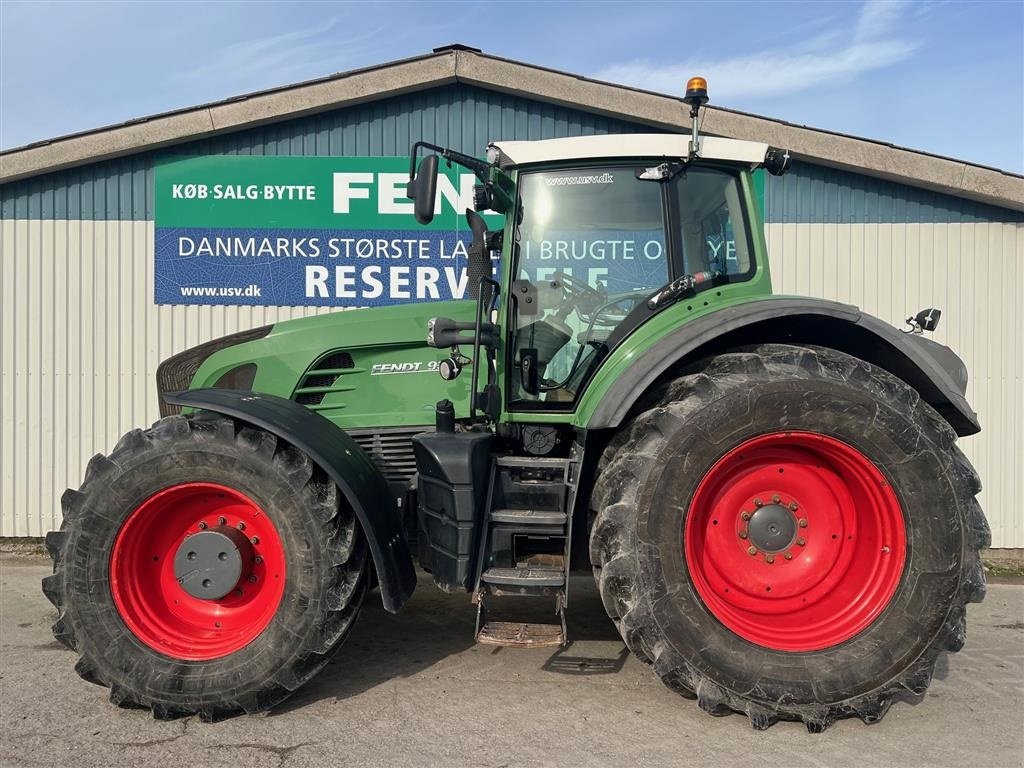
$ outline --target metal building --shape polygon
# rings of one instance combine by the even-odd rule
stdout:
[[[157,419],[154,374],[159,361],[189,346],[238,330],[331,309],[307,307],[159,306],[154,303],[154,162],[167,154],[403,156],[417,138],[476,154],[491,140],[548,138],[583,134],[688,130],[687,109],[679,99],[581,78],[452,46],[428,55],[48,141],[0,153],[0,363],[2,367],[0,454],[0,536],[40,536],[60,523],[59,497],[66,487],[77,487],[91,455],[109,450],[123,432]],[[993,548],[1024,549],[1024,316],[1024,179],[1014,174],[875,142],[711,107],[703,127],[710,134],[769,142],[790,149],[798,160],[787,177],[768,179],[765,192],[766,231],[776,292],[812,295],[852,303],[896,325],[917,309],[936,305],[945,314],[934,338],[959,352],[972,374],[967,397],[979,414],[984,431],[961,442],[986,484],[981,499],[993,528]]]

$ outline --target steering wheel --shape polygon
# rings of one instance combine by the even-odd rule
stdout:
[[[582,312],[590,312],[606,303],[608,299],[606,292],[595,288],[563,271],[557,271],[549,279],[552,287],[556,287],[559,280],[567,299],[563,305],[566,315],[574,308]]]

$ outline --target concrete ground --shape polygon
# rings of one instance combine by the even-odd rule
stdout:
[[[868,727],[857,720],[841,721],[821,735],[809,735],[801,724],[781,723],[764,732],[754,732],[743,716],[711,718],[665,688],[645,665],[628,655],[604,613],[590,578],[582,574],[573,585],[569,648],[518,650],[473,645],[473,614],[466,595],[444,596],[425,578],[413,599],[396,617],[386,614],[373,594],[346,645],[320,676],[272,714],[205,724],[194,718],[160,723],[144,712],[118,709],[107,703],[106,690],[82,681],[73,671],[75,656],[54,641],[49,630],[55,614],[39,590],[39,580],[50,570],[41,558],[5,555],[0,561],[0,766],[27,766],[225,766],[229,768],[320,766],[628,766],[636,765],[711,766],[980,766],[999,768],[1024,765],[1024,586],[991,585],[986,602],[969,608],[969,635],[965,649],[941,664],[928,696],[920,705],[896,704],[882,723]]]

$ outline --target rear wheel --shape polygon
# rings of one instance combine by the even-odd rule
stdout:
[[[894,698],[922,696],[929,683],[938,654],[963,646],[965,603],[983,599],[985,582],[977,551],[988,544],[988,527],[974,496],[981,487],[976,474],[956,447],[954,432],[911,388],[884,371],[832,350],[769,345],[711,358],[651,395],[643,412],[613,440],[604,454],[594,495],[591,555],[605,605],[633,652],[652,664],[667,685],[716,715],[743,711],[758,729],[781,719],[801,720],[816,732],[839,717],[855,715],[870,723],[882,718]]]
[[[60,531],[49,534],[46,542],[54,561],[54,574],[43,581],[44,592],[59,610],[54,635],[81,655],[75,669],[87,680],[111,687],[110,699],[118,705],[149,707],[160,719],[196,713],[206,720],[272,707],[317,673],[351,628],[367,588],[366,543],[353,514],[334,486],[306,455],[268,433],[214,414],[173,416],[123,437],[109,457],[99,455],[90,462],[82,488],[63,496],[64,522]]]

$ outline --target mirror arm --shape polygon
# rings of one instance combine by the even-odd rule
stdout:
[[[456,163],[473,171],[477,178],[483,182],[487,181],[488,171],[490,167],[488,163],[460,152],[424,141],[419,141],[412,145],[410,160],[410,168],[409,175],[410,181],[414,179],[416,172],[416,161],[421,148],[436,152],[447,161]]]

